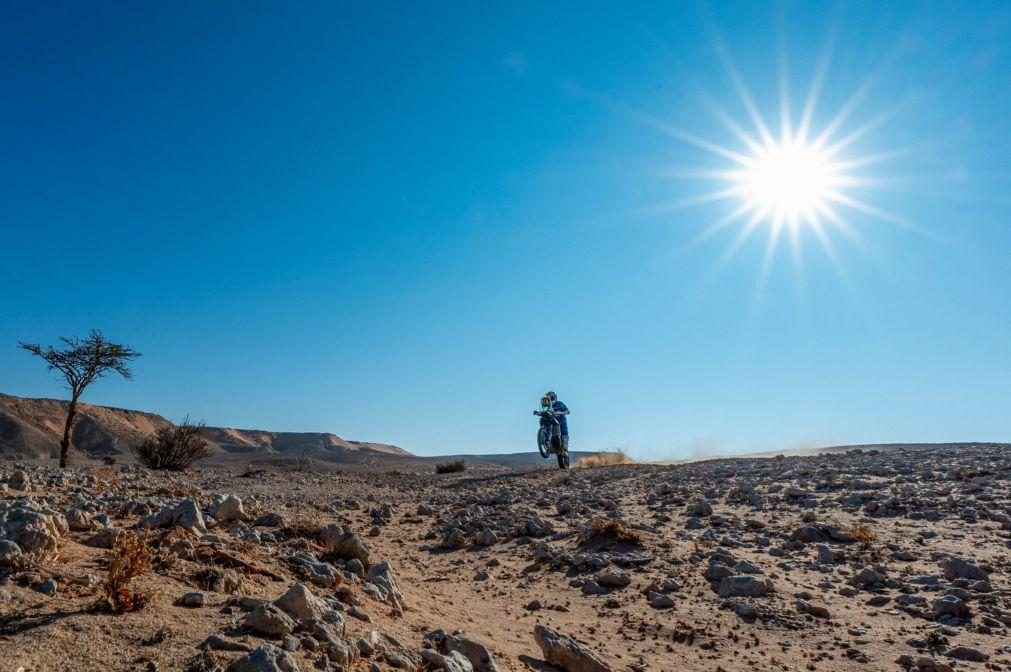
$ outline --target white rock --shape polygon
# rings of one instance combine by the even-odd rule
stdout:
[[[0,502],[0,540],[11,542],[0,549],[0,566],[10,566],[3,564],[24,560],[35,562],[45,562],[53,559],[57,556],[69,529],[68,523],[63,515],[55,511],[38,507],[30,502]]]
[[[220,521],[241,521],[245,522],[249,521],[251,517],[244,511],[242,500],[234,495],[228,494],[226,495],[219,495],[215,500],[210,509],[210,515]]]

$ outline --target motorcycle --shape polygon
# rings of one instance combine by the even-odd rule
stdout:
[[[563,442],[560,423],[554,412],[548,408],[540,411],[535,410],[533,414],[540,417],[540,424],[537,435],[538,450],[543,458],[547,459],[552,453],[556,455],[558,465],[560,469],[569,469],[569,457],[567,448]]]

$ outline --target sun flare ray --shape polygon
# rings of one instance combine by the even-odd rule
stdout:
[[[724,228],[736,222],[753,210],[754,206],[752,202],[746,201],[732,211],[707,227],[688,242],[687,246],[691,247],[698,244]]]
[[[731,79],[735,89],[763,141],[767,145],[774,142],[772,135],[751,96],[748,88],[738,70],[730,50],[723,40],[719,39],[716,44],[717,52],[724,67]]]

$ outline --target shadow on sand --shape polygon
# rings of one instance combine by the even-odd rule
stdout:
[[[84,609],[69,611],[56,611],[51,613],[33,614],[22,611],[0,616],[0,637],[10,637],[58,622],[62,620],[74,616],[90,613]]]
[[[559,672],[559,669],[544,661],[524,654],[519,656],[519,660],[530,669],[535,670],[538,672]]]

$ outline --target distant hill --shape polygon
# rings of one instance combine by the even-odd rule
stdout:
[[[268,455],[288,455],[311,454],[339,460],[342,455],[363,457],[369,455],[411,457],[411,453],[401,448],[386,444],[349,441],[330,433],[286,432],[210,427],[206,427],[205,434],[215,456],[225,457],[229,454]],[[0,457],[27,459],[43,459],[58,456],[68,402],[62,400],[21,398],[0,393]],[[129,447],[160,428],[170,426],[171,422],[157,414],[118,408],[91,405],[82,403],[73,429],[72,442],[74,449],[92,458],[129,454]]]
[[[273,453],[294,454],[303,452],[341,454],[357,452],[376,453],[399,456],[413,456],[409,452],[401,448],[387,444],[351,441],[330,433],[294,432],[276,432],[260,430],[208,427],[204,431],[205,438],[224,452],[231,453]]]

